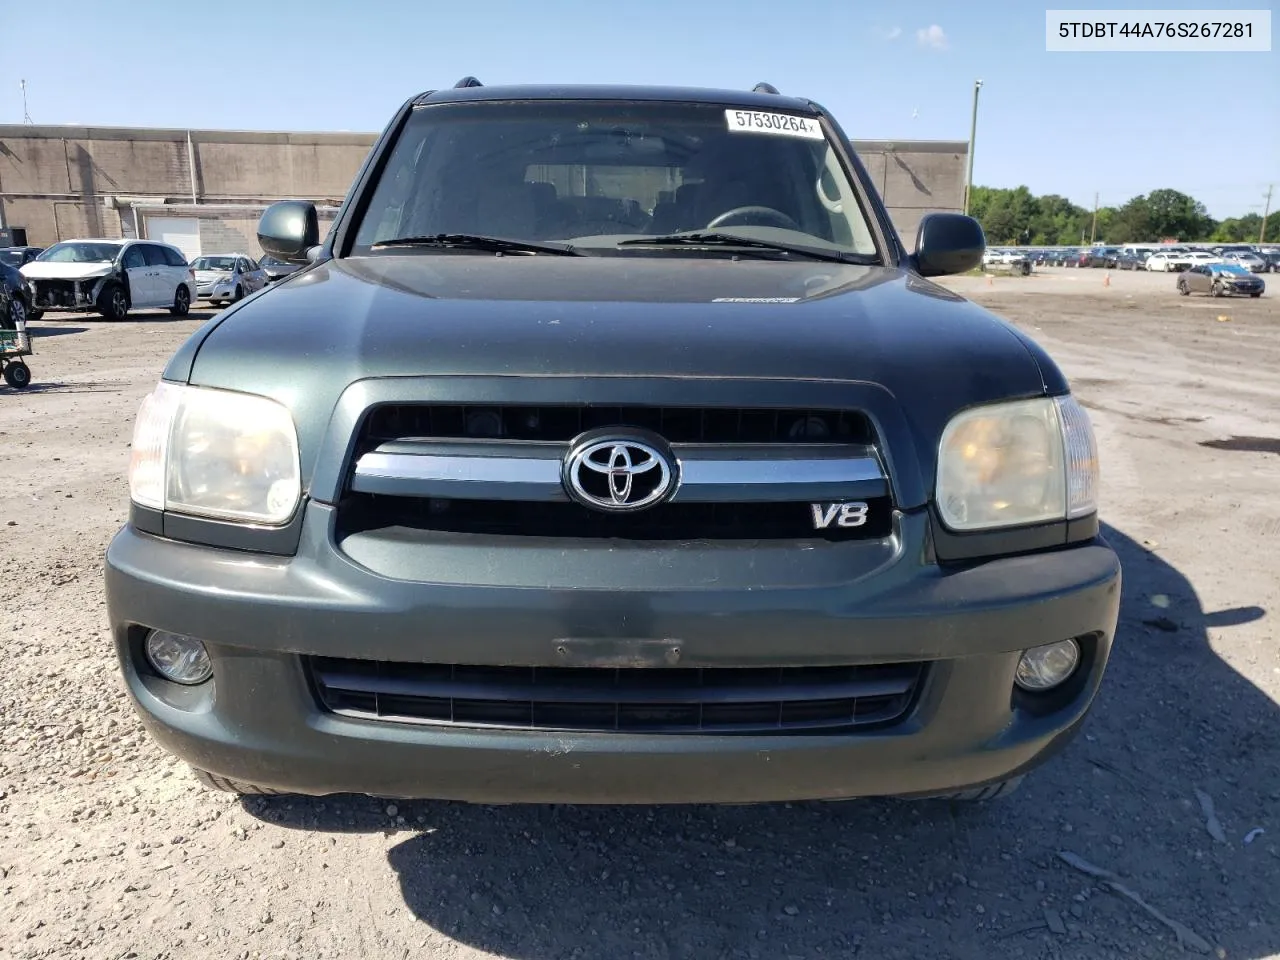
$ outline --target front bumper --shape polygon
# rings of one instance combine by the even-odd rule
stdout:
[[[78,312],[88,311],[96,309],[96,297],[107,278],[97,277],[83,280],[49,280],[42,278],[26,282],[26,291],[34,309],[55,311]]]
[[[395,580],[350,560],[335,544],[332,509],[312,502],[307,509],[297,557],[270,558],[165,540],[126,527],[113,539],[106,556],[107,606],[127,689],[147,728],[164,747],[193,765],[233,779],[305,794],[348,792],[489,802],[649,803],[767,801],[940,793],[1003,779],[1035,766],[1068,742],[1086,715],[1103,675],[1118,614],[1121,569],[1104,541],[948,570],[920,562],[920,552],[900,547],[890,562],[851,572],[847,580],[748,590],[717,588],[714,575],[694,585],[609,590],[448,583]],[[619,639],[679,638],[686,666],[818,665],[929,660],[927,677],[907,718],[887,728],[851,733],[749,735],[590,733],[409,725],[337,715],[321,709],[304,666],[304,655],[445,663],[553,665],[557,638],[586,635]],[[1014,700],[1012,678],[1022,648],[1074,636],[1091,637],[1078,684],[1050,710],[1030,710]],[[140,656],[140,637],[150,627],[203,638],[214,660],[214,679],[200,688],[180,688],[151,674]],[[898,544],[919,542],[926,520],[920,515],[900,518]],[[757,572],[762,585],[785,557],[761,553]],[[694,562],[714,567],[717,553],[709,547]],[[622,551],[597,563],[634,564]],[[695,544],[656,552],[693,552]]]
[[[1241,295],[1257,293],[1261,293],[1264,289],[1264,284],[1257,280],[1228,280],[1222,282],[1224,287],[1228,293]]]

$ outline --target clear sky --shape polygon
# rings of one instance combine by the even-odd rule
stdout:
[[[1273,10],[1272,53],[1049,53],[1045,51],[1045,5],[1022,0],[988,0],[979,4],[864,2],[860,0],[528,0],[201,0],[0,0],[0,123],[23,121],[20,79],[26,78],[30,114],[35,123],[287,130],[379,130],[405,97],[474,74],[487,84],[518,82],[669,83],[744,88],[766,79],[785,93],[807,96],[829,107],[854,139],[968,139],[974,79],[982,78],[974,182],[1063,194],[1083,206],[1117,204],[1154,188],[1173,187],[1202,200],[1216,218],[1260,212],[1269,181],[1278,187],[1273,209],[1280,204],[1280,27],[1276,0],[1244,0],[1232,6]],[[1132,0],[1118,8],[1201,9],[1214,5],[1164,0],[1159,6]],[[1103,0],[1047,5],[1105,8]]]

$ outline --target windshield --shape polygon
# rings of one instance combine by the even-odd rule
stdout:
[[[0,250],[0,262],[12,266],[16,267],[21,265],[23,256],[22,252],[18,250]]]
[[[191,269],[202,271],[212,271],[229,272],[233,270],[235,265],[235,258],[228,256],[202,256],[195,259],[191,264]]]
[[[88,242],[62,242],[49,247],[36,257],[36,261],[47,262],[90,263],[113,261],[120,251],[119,244]]]
[[[635,255],[651,254],[653,247],[617,247],[623,239],[688,231],[710,231],[872,256],[877,250],[853,187],[814,117],[736,110],[714,105],[617,101],[554,101],[533,104],[500,102],[445,104],[418,108],[407,121],[356,231],[356,251],[366,253],[373,244],[398,238],[471,233],[527,241],[567,241],[588,254],[593,247]],[[697,252],[681,246],[674,254],[693,255]]]

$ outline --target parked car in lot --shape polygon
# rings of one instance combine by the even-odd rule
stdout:
[[[280,260],[269,255],[265,255],[257,261],[264,272],[268,283],[276,281],[295,272],[302,267],[298,264],[291,264]]]
[[[1031,260],[1021,251],[1006,249],[987,249],[983,255],[983,266],[1000,266],[1025,275],[1031,273]]]
[[[1239,264],[1251,272],[1256,273],[1267,272],[1269,265],[1267,259],[1251,251],[1228,251],[1221,254],[1223,262]]]
[[[1176,264],[1182,262],[1183,252],[1179,250],[1162,250],[1154,253],[1146,259],[1145,267],[1150,272],[1171,272],[1177,269]]]
[[[197,298],[216,303],[236,302],[266,286],[267,276],[264,270],[248,256],[240,253],[219,255],[201,255],[191,263],[196,282]]]
[[[156,241],[105,239],[80,239],[57,242],[21,268],[31,299],[32,320],[46,310],[95,311],[110,320],[123,320],[131,309],[166,308],[174,315],[186,315],[194,298],[195,280],[184,255],[177,247]]]
[[[1223,259],[1206,251],[1196,250],[1181,250],[1179,251],[1164,251],[1154,254],[1148,258],[1146,267],[1149,271],[1158,272],[1182,272],[1193,266],[1221,263]]]
[[[0,262],[16,269],[36,258],[41,253],[43,248],[31,246],[0,247]]]
[[[1246,295],[1257,298],[1265,291],[1265,282],[1242,265],[1232,262],[1219,262],[1208,264],[1196,264],[1183,271],[1177,280],[1177,291],[1184,296],[1194,293],[1207,293],[1213,296]]]
[[[1121,251],[1116,255],[1115,262],[1116,268],[1120,270],[1146,270],[1146,265],[1147,255],[1136,251]]]
[[[268,207],[257,228],[263,249],[304,269],[205,324],[173,355],[135,421],[128,519],[105,553],[107,611],[124,686],[151,735],[214,789],[515,802],[737,802],[886,795],[977,800],[1003,795],[1078,733],[1101,685],[1118,619],[1121,567],[1099,528],[1097,448],[1088,415],[1050,355],[1026,332],[929,279],[979,266],[985,237],[972,217],[927,213],[910,248],[896,235],[881,196],[836,121],[810,99],[776,93],[640,87],[482,86],[469,79],[404,101],[321,242],[314,204],[289,200]]]
[[[1261,254],[1267,264],[1267,272],[1280,272],[1280,250],[1263,250]]]
[[[1117,247],[1106,246],[1104,247],[1092,247],[1085,251],[1088,258],[1087,266],[1092,267],[1116,268],[1119,251]]]
[[[5,262],[0,261],[0,329],[16,329],[19,322],[30,319],[30,297],[19,270]]]

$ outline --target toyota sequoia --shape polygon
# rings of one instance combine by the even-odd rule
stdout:
[[[908,250],[846,134],[822,106],[762,84],[750,91],[634,87],[484,86],[469,78],[405,101],[375,143],[324,236],[313,204],[286,200],[266,209],[257,228],[265,252],[300,268],[207,321],[175,353],[137,414],[129,467],[130,515],[106,551],[105,586],[117,657],[132,703],[152,736],[210,787],[242,793],[363,794],[492,802],[653,803],[1002,795],[1076,735],[1100,687],[1116,627],[1122,572],[1098,525],[1098,451],[1088,418],[1056,364],[1025,332],[930,280],[980,265],[986,241],[976,220],[946,211],[924,215]]]

